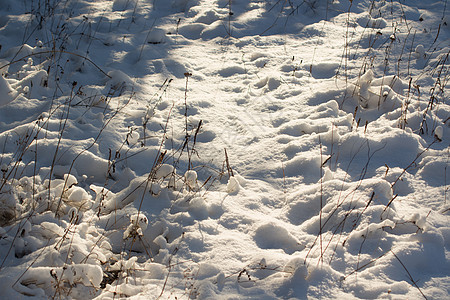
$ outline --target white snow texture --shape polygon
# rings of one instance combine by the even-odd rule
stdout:
[[[450,37],[449,4],[444,0],[349,1],[345,0],[93,0],[89,1],[67,0],[23,1],[1,0],[0,9],[0,299],[445,299],[450,299],[449,147],[450,103],[448,94]]]

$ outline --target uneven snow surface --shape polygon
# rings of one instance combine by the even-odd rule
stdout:
[[[449,97],[450,5],[444,0],[347,1],[343,0],[0,0],[0,298],[5,299],[271,299],[450,299],[450,217],[449,180],[450,102]]]

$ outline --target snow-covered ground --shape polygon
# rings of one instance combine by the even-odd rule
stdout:
[[[134,299],[421,299],[448,299],[450,287],[450,202],[448,196],[450,123],[449,79],[450,21],[446,0],[371,1],[321,0],[0,0],[0,253],[0,299],[38,298],[115,299],[130,297]]]

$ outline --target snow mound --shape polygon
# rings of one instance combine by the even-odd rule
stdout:
[[[0,76],[0,106],[2,106],[6,105],[11,102],[16,98],[17,94],[11,87],[7,80],[2,76]]]

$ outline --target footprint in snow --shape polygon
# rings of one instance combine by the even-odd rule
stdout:
[[[272,223],[268,223],[260,226],[256,230],[254,235],[254,239],[256,243],[260,248],[265,249],[282,249],[285,253],[290,254],[294,253],[294,252],[303,250],[305,247],[299,243],[297,239],[288,232],[286,228],[280,226]]]
[[[245,74],[246,72],[244,68],[240,66],[236,65],[232,66],[226,67],[218,71],[220,76],[225,77],[230,77],[237,74]]]
[[[258,81],[255,85],[256,88],[261,88],[265,87],[269,90],[271,91],[277,89],[281,84],[281,83],[280,79],[273,77],[265,77]]]
[[[312,65],[311,72],[312,76],[316,79],[326,79],[331,78],[336,75],[336,72],[339,66],[339,63],[327,62],[323,63],[320,63]]]

